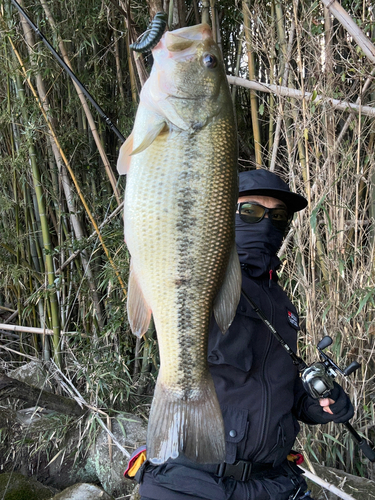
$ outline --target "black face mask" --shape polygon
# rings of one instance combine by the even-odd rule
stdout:
[[[284,236],[284,232],[274,227],[269,218],[263,218],[260,222],[253,224],[244,223],[240,218],[238,213],[236,215],[235,223],[236,227],[236,235],[235,239],[240,262],[242,266],[246,268],[250,276],[257,278],[269,276],[269,271],[274,271],[280,266],[280,261],[276,254],[280,247]]]

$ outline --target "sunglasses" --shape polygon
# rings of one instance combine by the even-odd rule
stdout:
[[[258,204],[256,204],[249,202],[242,202],[237,204],[237,210],[242,221],[246,223],[253,224],[260,222],[265,216],[267,214],[273,226],[280,230],[285,231],[292,219],[292,215],[290,215],[286,209],[282,208],[276,208],[270,209]]]

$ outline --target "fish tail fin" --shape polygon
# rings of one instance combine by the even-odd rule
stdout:
[[[222,415],[211,376],[202,381],[201,387],[195,390],[192,398],[176,399],[176,395],[161,383],[157,382],[150,414],[147,435],[147,457],[154,464],[161,464],[169,458],[175,459],[181,453],[190,460],[201,463],[220,463],[224,461],[225,455],[225,436]]]

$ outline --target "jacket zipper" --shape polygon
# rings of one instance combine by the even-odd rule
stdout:
[[[273,339],[272,335],[269,335],[268,345],[263,360],[263,367],[262,372],[264,383],[264,401],[265,401],[263,413],[263,421],[261,430],[259,434],[259,438],[255,449],[256,451],[254,455],[253,461],[256,461],[257,456],[259,455],[262,450],[262,444],[264,440],[267,430],[269,426],[270,414],[269,416],[270,398],[269,383],[267,375],[266,364],[267,358],[269,354]],[[269,301],[271,306],[271,318],[269,318],[269,321],[273,322],[273,307],[272,302],[267,294],[264,286],[262,285],[263,290]]]

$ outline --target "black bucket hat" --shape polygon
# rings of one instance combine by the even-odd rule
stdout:
[[[239,173],[239,196],[252,195],[261,195],[273,197],[285,203],[289,212],[296,212],[305,208],[308,202],[304,197],[296,193],[290,191],[288,184],[283,181],[279,176],[265,169],[258,169]]]

